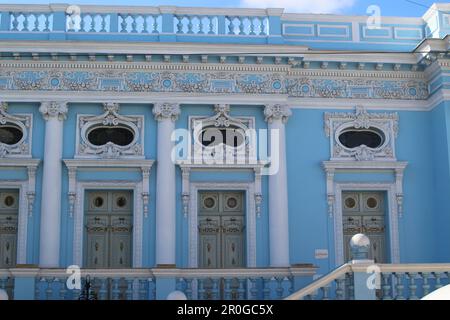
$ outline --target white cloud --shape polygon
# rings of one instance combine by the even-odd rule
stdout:
[[[339,13],[344,9],[352,7],[356,0],[241,0],[241,5],[245,7],[252,7],[275,8],[285,8],[285,12],[315,13]]]

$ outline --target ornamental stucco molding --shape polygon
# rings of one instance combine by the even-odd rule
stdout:
[[[39,110],[46,121],[52,119],[52,118],[60,120],[65,120],[68,112],[67,102],[64,102],[46,101],[41,103]]]
[[[144,116],[126,116],[118,113],[120,108],[118,103],[103,103],[104,114],[98,115],[78,115],[76,153],[75,158],[93,158],[116,159],[125,157],[128,158],[144,158]],[[90,142],[88,138],[89,132],[95,129],[104,126],[111,127],[111,128],[124,126],[133,132],[133,139],[129,144],[124,146],[118,145],[110,141],[103,145],[95,145]]]
[[[289,106],[285,105],[277,104],[269,104],[271,105],[266,105],[264,111],[265,120],[269,123],[271,123],[277,120],[281,120],[283,123],[287,123],[288,120],[292,113]]]
[[[154,116],[157,121],[167,120],[176,121],[181,113],[179,104],[175,103],[155,103],[152,111]]]
[[[171,71],[157,68],[146,70],[122,67],[111,68],[107,65],[100,68],[95,68],[88,64],[76,69],[32,68],[26,69],[8,68],[0,69],[0,91],[55,92],[79,92],[150,93],[229,94],[262,94],[287,95],[293,98],[323,98],[424,100],[428,98],[428,87],[426,79],[416,77],[418,73],[411,73],[406,77],[377,77],[360,75],[355,72],[355,77],[345,78],[345,74],[333,73],[333,77],[326,73],[317,72],[313,75],[307,73],[311,71],[297,71],[291,75],[288,70],[281,72],[270,70],[240,70],[233,66],[222,69],[215,69],[214,64],[206,71],[174,67]]]
[[[8,103],[0,101],[0,126],[4,125],[8,126],[12,126],[20,130],[22,134],[22,136],[19,141],[13,144],[0,143],[0,158],[5,158],[10,157],[14,158],[19,157],[26,157],[31,158],[32,130],[32,114],[28,114],[22,115],[12,114],[8,113]]]
[[[357,106],[354,112],[342,112],[324,113],[324,128],[326,136],[330,138],[330,148],[331,160],[362,161],[391,161],[396,160],[395,145],[395,141],[398,135],[399,128],[398,125],[399,118],[397,113],[375,112],[368,112],[363,106]],[[340,140],[340,135],[349,130],[378,130],[382,136],[382,143],[377,147],[371,148],[363,144],[354,148],[350,148],[344,145]]]

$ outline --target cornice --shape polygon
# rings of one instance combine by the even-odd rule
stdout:
[[[183,7],[167,5],[159,6],[144,6],[92,5],[87,5],[79,4],[81,12],[110,13],[145,14],[162,14],[167,13],[183,15],[225,15],[248,16],[266,16],[270,15],[275,16],[281,16],[284,10],[285,9],[273,8],[231,8],[209,7]],[[26,13],[29,12],[50,12],[65,11],[70,4],[58,3],[57,4],[39,5],[29,4],[25,5],[21,4],[0,4],[0,11],[17,11]]]
[[[39,159],[32,159],[26,158],[28,159],[18,158],[2,158],[0,162],[0,167],[37,167],[39,164],[41,160]]]
[[[379,170],[404,170],[407,166],[409,162],[395,161],[325,161],[322,163],[325,170],[332,170],[355,171],[368,170],[368,171],[376,169]]]
[[[411,71],[375,71],[353,70],[332,70],[310,69],[290,69],[287,76],[290,77],[302,76],[319,77],[328,77],[351,78],[366,78],[401,79],[426,79],[424,72],[418,71],[417,72]]]
[[[284,65],[232,64],[224,64],[210,63],[206,64],[198,63],[185,63],[129,62],[106,62],[101,61],[95,62],[74,62],[64,61],[58,62],[50,61],[46,62],[28,61],[0,61],[0,68],[21,69],[65,69],[88,70],[98,69],[103,70],[121,70],[128,71],[133,70],[140,71],[144,70],[159,71],[172,71],[177,72],[196,71],[201,72],[206,71],[229,72],[250,72],[263,73],[267,72],[276,73],[285,73],[287,77],[301,77],[305,76],[316,77],[364,78],[403,79],[426,79],[427,77],[423,71],[375,71],[353,70],[333,70],[311,69],[293,69],[292,66]],[[450,61],[441,64],[443,66],[450,66]]]
[[[147,42],[134,42],[130,41],[124,42],[96,42],[94,46],[93,41],[30,41],[19,40],[15,41],[0,41],[1,52],[23,52],[40,53],[44,52],[73,53],[87,53],[94,54],[98,53],[107,54],[185,54],[201,54],[230,55],[249,54],[258,55],[265,54],[280,55],[284,54],[295,55],[301,55],[310,49],[305,46],[300,46],[260,44],[222,44],[200,43],[185,43],[181,42],[171,43],[156,42],[151,43]]]
[[[50,61],[46,62],[24,61],[0,61],[0,68],[27,69],[63,69],[90,70],[94,69],[109,70],[132,70],[179,71],[208,71],[231,72],[263,72],[286,73],[291,69],[291,66],[283,65],[269,65],[247,64],[243,65],[239,64],[218,64],[210,63],[206,64],[196,63],[186,63],[142,62],[64,62],[56,62]]]
[[[64,159],[63,161],[68,168],[76,168],[81,167],[85,168],[102,167],[106,167],[110,168],[115,167],[130,167],[141,168],[145,167],[147,168],[151,168],[155,161],[153,160],[135,160],[133,159],[115,160],[87,159]]]

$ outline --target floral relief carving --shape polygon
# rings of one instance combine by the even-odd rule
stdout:
[[[38,71],[19,70],[9,67],[1,68],[0,77],[3,81],[2,90],[47,91],[63,91],[137,92],[179,92],[202,93],[277,94],[286,94],[292,97],[321,98],[374,99],[426,100],[429,95],[427,81],[423,79],[374,79],[355,74],[350,78],[335,78],[324,72],[313,75],[303,74],[289,74],[285,72],[270,72],[266,70],[259,72],[247,71],[221,71],[212,69],[205,72],[194,70],[185,70],[176,72],[163,70],[138,71],[134,70],[104,70],[93,65],[93,70],[74,70],[70,68],[60,71],[44,68]]]

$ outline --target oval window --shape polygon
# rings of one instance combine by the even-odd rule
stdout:
[[[88,139],[90,143],[96,146],[101,146],[106,144],[110,142],[117,145],[122,146],[126,146],[132,143],[134,138],[134,134],[132,130],[125,127],[102,127],[91,130],[88,134]]]
[[[370,148],[376,148],[381,147],[384,142],[384,137],[383,133],[379,130],[375,128],[371,128],[367,129],[353,129],[347,130],[343,132],[339,135],[339,139],[340,143],[346,147],[352,149],[364,145]]]
[[[200,141],[204,147],[214,147],[223,144],[227,145],[234,148],[240,147],[244,143],[245,139],[245,133],[243,129],[235,127],[223,128],[219,128],[211,126],[203,129],[200,134]]]
[[[6,126],[0,126],[0,143],[11,145],[17,144],[22,138],[23,137],[23,133],[21,129],[17,127],[5,125]]]

